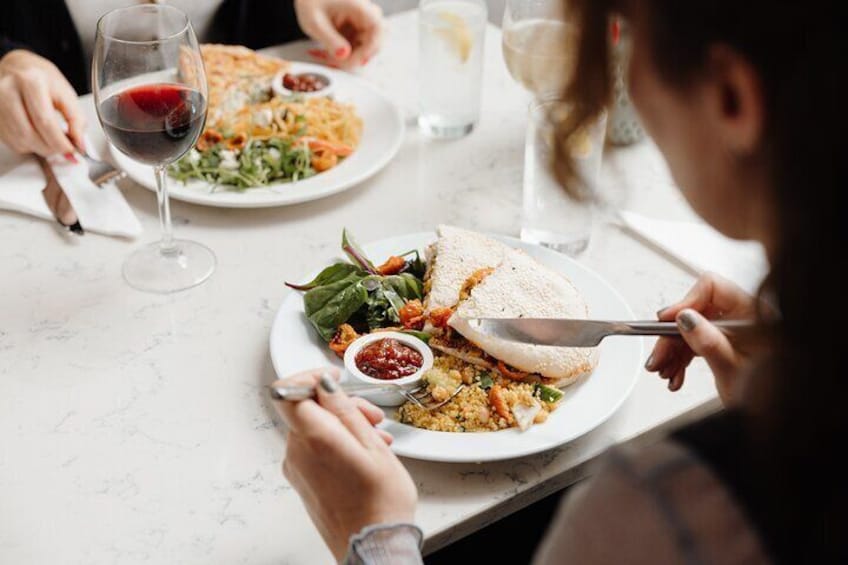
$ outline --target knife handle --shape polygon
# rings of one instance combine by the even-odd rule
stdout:
[[[35,157],[46,179],[46,184],[42,192],[43,197],[54,217],[60,225],[80,235],[84,233],[79,223],[78,217],[70,202],[60,184],[50,164],[46,158],[36,154]]]
[[[646,335],[679,336],[680,332],[679,328],[675,322],[638,321],[634,322],[624,322],[617,326],[614,331],[614,335]],[[710,322],[720,329],[722,332],[729,336],[735,336],[752,332],[757,328],[757,324],[753,321],[747,320],[711,320]]]

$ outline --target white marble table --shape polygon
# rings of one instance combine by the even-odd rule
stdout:
[[[266,346],[272,317],[286,292],[282,283],[320,265],[336,251],[341,226],[350,227],[362,241],[431,228],[441,222],[508,234],[518,233],[525,100],[501,63],[499,30],[488,29],[482,122],[472,136],[453,142],[426,141],[412,127],[397,158],[385,171],[357,188],[321,201],[279,209],[223,210],[173,202],[177,233],[206,243],[216,251],[220,266],[211,280],[199,288],[165,297],[135,292],[121,280],[121,262],[138,243],[92,235],[77,238],[61,233],[50,223],[7,212],[0,213],[0,563],[29,564],[233,563],[328,563],[330,556],[296,496],[279,472],[284,439],[261,386],[274,378]],[[417,519],[426,533],[428,552],[582,478],[590,461],[612,442],[646,438],[716,407],[714,386],[703,365],[697,363],[683,391],[671,395],[659,380],[645,373],[623,409],[597,430],[570,445],[535,457],[486,465],[451,465],[405,460],[422,496]],[[639,316],[650,317],[661,306],[684,293],[693,277],[609,225],[600,225],[583,260],[619,289]],[[603,173],[615,201],[631,209],[672,218],[688,214],[653,146],[646,144],[610,153]],[[386,48],[362,74],[414,108],[416,50],[415,14],[392,16]],[[145,227],[144,241],[158,235],[154,194],[128,183],[123,190]],[[1,153],[0,171],[13,161],[9,154]],[[290,46],[287,53],[302,52],[302,46]]]

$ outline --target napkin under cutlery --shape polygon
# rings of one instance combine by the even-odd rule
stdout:
[[[763,247],[759,243],[751,241],[738,241],[727,238],[703,222],[662,220],[648,217],[629,211],[618,212],[620,222],[627,231],[650,243],[675,259],[695,274],[712,271],[734,282],[750,293],[754,294],[767,273],[769,267]]]
[[[115,183],[107,183],[99,187],[89,179],[87,165],[84,159],[78,158],[75,164],[62,157],[51,157],[49,161],[57,180],[61,186],[77,215],[80,224],[88,231],[109,235],[133,238],[142,233],[142,226]],[[28,157],[20,164],[10,170],[0,178],[0,209],[8,209],[52,221],[56,221],[42,194],[46,181],[43,171],[34,157]]]

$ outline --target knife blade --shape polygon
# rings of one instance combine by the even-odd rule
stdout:
[[[610,321],[571,319],[532,318],[475,318],[466,320],[470,327],[488,336],[509,341],[538,345],[568,347],[595,347],[606,337],[612,335],[655,335],[676,336],[680,333],[677,324],[673,322],[641,321]],[[753,321],[745,320],[716,320],[711,322],[730,337],[749,332],[757,327]]]
[[[39,155],[35,155],[36,159],[44,174],[46,180],[46,184],[42,192],[45,201],[59,224],[70,231],[78,235],[84,235],[84,230],[79,222],[77,215],[60,184],[59,183],[51,166],[47,159]]]

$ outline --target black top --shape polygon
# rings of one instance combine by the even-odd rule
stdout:
[[[671,438],[685,446],[717,475],[740,506],[757,532],[767,552],[776,563],[848,563],[844,538],[845,532],[839,524],[844,524],[846,508],[840,507],[833,513],[833,505],[840,506],[845,497],[845,480],[833,482],[823,477],[823,466],[837,465],[833,454],[823,453],[817,455],[814,460],[806,459],[801,462],[810,470],[802,481],[786,477],[787,472],[751,440],[742,414],[736,411],[724,411],[677,431]],[[822,485],[808,484],[818,479],[832,483],[825,485],[826,501],[819,494]],[[797,457],[808,457],[800,452]],[[841,447],[831,446],[835,451]]]
[[[81,43],[71,16],[63,0],[0,0],[0,58],[12,49],[26,48],[50,60],[56,64],[80,95],[90,91],[90,78],[86,73],[87,65],[84,59]],[[216,43],[238,44],[257,49],[303,37],[297,23],[292,0],[224,0],[214,16],[209,35],[205,40]]]

